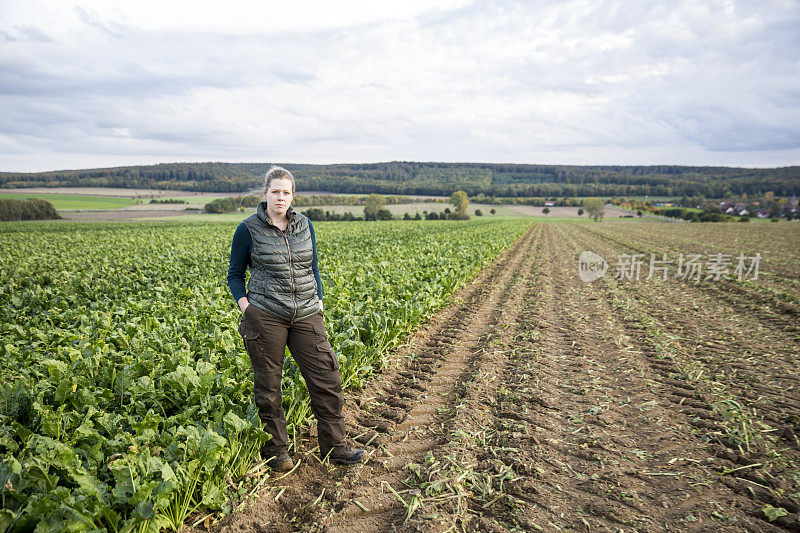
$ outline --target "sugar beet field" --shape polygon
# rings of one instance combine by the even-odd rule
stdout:
[[[800,522],[800,224],[534,223],[525,219],[495,220],[317,224],[328,330],[348,389],[345,407],[350,437],[370,452],[366,464],[342,468],[319,461],[305,387],[290,357],[284,366],[284,404],[295,441],[295,470],[274,475],[257,458],[263,439],[252,402],[251,368],[237,329],[239,315],[224,283],[233,224],[6,224],[1,226],[0,459],[0,531],[408,531],[799,531]],[[579,277],[579,255],[588,250],[607,260],[606,275],[588,283]],[[642,260],[638,278],[630,267]]]

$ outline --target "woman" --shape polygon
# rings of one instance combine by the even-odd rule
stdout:
[[[264,428],[272,437],[261,449],[261,455],[273,470],[286,471],[294,466],[289,456],[286,423],[282,407],[281,382],[284,354],[287,346],[298,365],[309,390],[312,410],[318,422],[318,438],[321,455],[338,464],[353,464],[363,461],[366,451],[352,449],[345,443],[345,423],[342,414],[343,398],[338,361],[328,340],[322,317],[322,288],[318,270],[315,236],[311,220],[291,208],[295,187],[293,175],[282,167],[273,166],[266,175],[262,190],[267,200],[259,203],[256,214],[250,216],[239,225],[233,237],[227,281],[232,294],[243,313],[239,331],[243,338],[254,371],[254,396]],[[245,293],[245,271],[249,265],[251,274]]]

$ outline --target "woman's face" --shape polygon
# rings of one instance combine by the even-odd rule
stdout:
[[[289,179],[279,178],[271,181],[269,187],[265,190],[265,194],[270,214],[278,216],[284,216],[290,205],[293,198],[292,183]]]

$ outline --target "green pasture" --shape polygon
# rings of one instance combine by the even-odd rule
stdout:
[[[0,199],[14,199],[23,200],[29,198],[36,198],[45,200],[49,202],[58,210],[75,210],[84,209],[88,210],[97,209],[118,209],[133,205],[137,202],[130,198],[99,196],[56,194],[42,194],[0,193]]]

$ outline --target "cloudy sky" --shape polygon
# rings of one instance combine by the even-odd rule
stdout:
[[[800,2],[795,0],[634,2],[630,1],[354,1],[318,2],[224,1],[1,0],[0,5],[0,171],[32,171],[180,161],[235,161],[327,163],[402,160],[590,164],[671,164],[781,166],[800,164]]]

